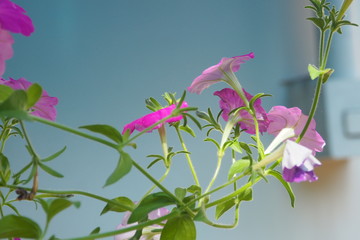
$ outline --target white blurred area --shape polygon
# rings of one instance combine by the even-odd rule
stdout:
[[[33,82],[39,82],[51,95],[59,97],[58,122],[74,127],[88,124],[101,123],[113,125],[121,130],[123,125],[147,113],[143,100],[151,96],[159,99],[164,91],[181,93],[202,70],[217,63],[223,57],[229,57],[254,52],[256,58],[242,65],[237,75],[245,88],[252,94],[260,92],[270,93],[274,97],[263,100],[265,109],[269,110],[273,105],[286,105],[286,89],[283,85],[284,80],[307,75],[307,64],[316,64],[317,48],[317,31],[305,18],[311,15],[304,7],[308,2],[295,0],[252,1],[236,0],[165,1],[69,0],[55,1],[41,0],[24,1],[16,0],[34,20],[36,31],[29,39],[18,35],[14,43],[15,55],[7,64],[7,70],[4,77],[24,77]],[[232,230],[218,230],[197,222],[199,240],[285,239],[298,240],[350,240],[358,238],[358,225],[360,221],[359,188],[360,156],[347,159],[323,159],[323,165],[315,170],[320,179],[313,183],[292,184],[297,197],[295,209],[291,207],[288,195],[279,182],[271,178],[269,183],[262,182],[254,186],[254,201],[241,204],[239,226]],[[106,188],[101,188],[118,160],[116,153],[99,145],[39,124],[28,123],[29,133],[40,156],[47,156],[67,145],[67,151],[50,165],[65,175],[65,179],[56,179],[45,174],[40,175],[40,189],[78,189],[114,198],[120,196],[127,196],[136,200],[152,185],[134,169],[120,182]],[[77,196],[73,199],[83,201],[79,210],[73,208],[59,214],[51,224],[49,231],[59,237],[78,237],[86,235],[99,225],[103,231],[111,231],[121,222],[122,214],[111,213],[98,217],[105,204]],[[337,74],[345,73],[360,80],[360,29],[352,27],[341,36],[341,41],[336,39],[331,59]],[[199,143],[187,136],[188,144],[202,183],[208,182],[216,163],[215,151],[209,151],[209,144]],[[129,153],[145,167],[149,161],[145,156],[149,154],[161,154],[157,132],[145,136],[138,143],[140,149]],[[185,187],[192,184],[185,160],[178,158],[166,184],[171,187]],[[203,111],[210,106],[216,112],[218,101],[211,93],[227,86],[218,84],[208,89],[201,95],[187,94],[187,101],[193,106],[199,106]],[[19,169],[29,161],[25,148],[20,150],[12,144],[24,145],[17,139],[8,143],[6,152],[15,169]],[[44,224],[44,216],[32,203],[20,202],[16,205],[40,224]],[[355,0],[351,14],[352,21],[360,23],[360,0]],[[225,180],[227,168],[231,162],[225,162],[218,184]],[[163,171],[162,167],[154,167],[153,174],[160,176]],[[226,215],[223,222],[232,222],[232,216]],[[169,142],[174,142],[174,136],[170,133]],[[354,106],[359,106],[360,102],[353,102]],[[312,90],[307,97],[312,98]]]

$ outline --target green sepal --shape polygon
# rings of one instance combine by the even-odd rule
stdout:
[[[187,191],[186,189],[178,187],[178,188],[175,189],[175,195],[179,200],[183,200],[186,195]]]
[[[293,208],[295,205],[295,195],[291,187],[290,183],[286,182],[282,176],[278,171],[272,170],[267,173],[273,176],[280,181],[287,191],[289,195],[290,199],[291,205]]]
[[[335,70],[333,69],[327,69],[323,70],[326,71],[324,74],[322,82],[323,84],[326,83],[329,78],[333,73]]]
[[[109,125],[101,124],[96,124],[92,125],[89,125],[81,126],[78,128],[86,129],[93,132],[101,134],[109,138],[117,143],[119,143],[123,142],[123,138],[120,133],[117,129]]]
[[[8,215],[6,216],[1,218],[0,221],[0,238],[23,238],[40,239],[41,235],[42,235],[42,231],[37,223],[30,219],[26,217],[13,215]]]
[[[39,84],[35,83],[34,83],[26,90],[27,96],[27,102],[26,109],[29,109],[35,105],[37,101],[41,98],[42,94],[42,88]]]
[[[0,85],[0,103],[1,103],[7,99],[14,91],[11,87],[4,85]]]
[[[120,157],[117,165],[115,169],[112,174],[108,177],[104,186],[105,187],[109,185],[113,184],[129,173],[132,167],[132,159],[128,153],[121,151],[120,152]]]
[[[167,194],[162,192],[157,192],[159,193],[154,193],[149,195],[145,197],[133,211],[128,221],[129,224],[132,223],[136,222],[146,217],[148,213],[159,208],[170,205],[175,204],[176,204],[176,202],[172,197]]]
[[[22,90],[14,90],[9,97],[0,104],[0,117],[11,117],[22,120],[31,120],[31,119],[26,110],[27,102],[28,99],[26,91]]]
[[[114,202],[119,204],[115,204],[110,202],[105,206],[100,215],[102,215],[110,211],[118,212],[122,212],[129,211],[129,209],[127,208],[133,209],[134,209],[135,205],[133,201],[126,197],[118,197],[111,200]],[[124,207],[118,206],[121,205],[128,207],[126,208]]]
[[[161,235],[160,240],[196,240],[196,228],[194,223],[192,219],[187,215],[180,215],[180,216],[169,219],[166,223],[162,231]]]

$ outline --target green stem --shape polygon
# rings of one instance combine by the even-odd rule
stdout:
[[[116,149],[118,149],[118,145],[113,143],[97,137],[80,131],[58,123],[44,119],[39,117],[33,116],[30,117],[35,121],[54,127],[71,133],[88,139],[98,142],[113,148]]]
[[[190,155],[191,154],[185,153],[185,156],[187,160],[188,164],[189,167],[191,172],[196,185],[200,187],[200,182],[199,182],[197,174],[192,162]],[[176,126],[175,128],[180,142],[184,151],[188,152],[188,150],[182,136],[180,131],[178,127]]]
[[[170,167],[168,167],[163,175],[158,181],[160,183],[161,183],[165,180],[168,175],[170,171]],[[154,190],[157,186],[155,183],[151,188],[147,191],[139,202],[140,202]]]
[[[221,149],[219,149],[218,154],[218,159],[216,169],[210,182],[208,186],[205,191],[205,193],[209,192],[217,177],[221,166],[222,160],[224,154]]]
[[[59,195],[80,195],[95,199],[108,203],[112,204],[130,211],[134,210],[126,205],[123,205],[115,201],[105,198],[101,196],[86,192],[82,191],[74,190],[50,190],[38,189],[38,192],[41,193]],[[19,186],[13,185],[6,185],[0,187],[5,187],[11,189],[15,189],[19,188]],[[31,191],[31,188],[20,187],[23,189],[29,191]]]

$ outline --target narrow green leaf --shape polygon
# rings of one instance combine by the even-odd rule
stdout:
[[[123,139],[119,131],[115,128],[109,125],[100,124],[96,124],[94,125],[90,125],[80,126],[79,128],[87,129],[88,130],[97,133],[101,134],[109,138],[117,143],[121,143],[123,140]]]
[[[0,176],[1,180],[5,185],[8,182],[11,176],[11,171],[9,162],[7,157],[2,153],[0,153]]]
[[[65,148],[63,148],[59,151],[55,153],[48,157],[41,160],[43,162],[47,162],[52,160],[56,158],[62,154],[66,149],[66,146],[63,147]]]
[[[8,203],[4,203],[4,205],[9,207],[10,208],[19,216],[21,215],[15,206],[14,207],[11,203],[7,202]]]
[[[272,170],[268,172],[268,173],[273,176],[280,181],[287,191],[289,195],[291,203],[291,206],[294,207],[295,205],[295,196],[290,184],[291,183],[286,182],[283,178],[281,174],[281,173],[277,172],[279,171]]]
[[[240,153],[242,153],[242,149],[238,141],[236,140],[237,139],[233,140],[230,146],[231,148],[232,149],[237,152]]]
[[[59,178],[63,178],[64,176],[60,173],[46,165],[39,162],[39,167],[49,174],[55,177]]]
[[[252,152],[248,144],[244,142],[239,142],[240,145],[242,149],[244,149],[248,154],[252,154]]]
[[[112,174],[108,177],[104,186],[105,187],[109,185],[113,184],[119,180],[123,177],[130,172],[132,165],[132,161],[133,161],[129,154],[128,154],[125,152],[121,151],[120,153],[120,157],[117,165],[115,169]]]
[[[42,94],[42,88],[39,84],[35,83],[34,83],[26,90],[27,94],[27,102],[26,109],[28,109],[35,105],[36,103],[40,98]]]
[[[228,174],[228,180],[229,180],[234,177],[235,174],[241,173],[245,171],[250,165],[250,161],[245,159],[240,159],[242,160],[235,161],[230,168]]]
[[[318,18],[310,17],[312,18],[308,18],[306,19],[312,21],[314,25],[318,27],[319,29],[323,30],[325,25],[325,23],[323,19],[319,18]]]
[[[192,219],[187,215],[182,215],[184,216],[179,216],[168,220],[163,229],[161,235],[160,240],[196,240],[196,228],[194,223]]]
[[[207,138],[205,139],[204,140],[204,141],[208,141],[214,143],[219,150],[220,146],[219,143],[215,140],[211,138]]]
[[[197,137],[196,136],[193,130],[187,125],[185,126],[180,126],[179,129],[188,133],[193,137]]]
[[[128,211],[128,208],[133,209],[135,206],[134,202],[128,198],[126,197],[118,197],[114,199],[111,200],[116,203],[109,203],[105,206],[100,215],[102,215],[110,211],[119,212],[123,212]],[[126,207],[121,207],[121,205],[124,206]]]
[[[95,229],[91,231],[90,235],[99,233],[101,229],[100,227],[96,227]]]
[[[30,219],[22,216],[10,215],[8,215],[0,219],[0,238],[25,238],[40,239],[42,231],[41,230],[37,223]]]
[[[165,193],[161,192],[157,192],[159,193],[154,193],[149,195],[144,198],[134,210],[131,215],[128,221],[128,223],[133,223],[138,221],[147,216],[148,213],[159,208],[177,203],[174,199]]]

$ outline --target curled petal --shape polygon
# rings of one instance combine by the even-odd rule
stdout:
[[[205,89],[214,84],[220,81],[233,81],[228,77],[232,78],[234,74],[232,74],[240,69],[240,65],[250,59],[254,57],[254,53],[250,53],[245,55],[228,58],[224,57],[218,64],[210,67],[203,71],[201,75],[194,79],[190,87],[188,87],[188,91],[199,94]]]
[[[25,36],[30,36],[33,31],[34,31],[34,27],[31,18],[24,14],[27,12],[22,8],[9,0],[0,0],[0,28],[7,30],[14,33],[20,33],[24,35]]]
[[[226,88],[219,91],[214,92],[214,96],[215,95],[221,98],[219,102],[220,107],[223,111],[222,116],[225,121],[228,121],[229,117],[229,113],[233,110],[245,106],[244,102],[237,93],[237,92],[230,88]],[[256,117],[258,121],[259,125],[259,132],[266,132],[269,123],[266,114],[265,110],[261,107],[261,100],[259,97],[254,103],[254,108],[256,112]],[[246,132],[250,134],[255,134],[255,127],[252,115],[248,111],[244,110],[240,110],[239,113],[241,120],[239,123],[241,128]],[[251,100],[253,96],[247,92],[243,89],[244,94],[248,100]]]
[[[167,117],[172,114],[173,111],[176,107],[176,105],[172,105],[164,108],[152,113],[146,115],[130,123],[125,125],[122,132],[123,134],[128,130],[130,131],[130,135],[134,130],[141,131],[151,126],[157,122]],[[178,116],[172,117],[166,120],[165,122],[170,123],[179,121],[183,118],[181,114]],[[183,102],[181,108],[189,107],[188,106],[187,102]],[[160,124],[156,126],[152,129],[157,129],[161,127],[162,124]],[[151,132],[152,130],[148,131]]]

